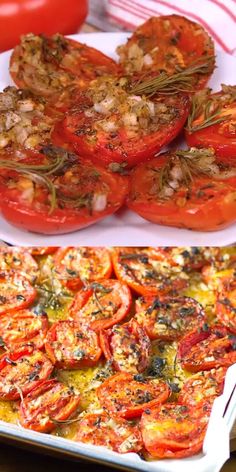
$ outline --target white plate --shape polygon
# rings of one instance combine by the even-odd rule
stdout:
[[[55,236],[40,235],[23,231],[7,223],[4,219],[0,217],[0,238],[12,244],[24,246],[31,245],[125,245],[172,245],[179,246],[211,245],[219,246],[233,244],[236,240],[236,224],[233,225],[226,229],[216,232],[205,233],[173,228],[152,224],[133,213],[128,210],[123,210],[86,229],[74,233]],[[116,58],[114,51],[118,45],[125,42],[128,36],[128,33],[91,33],[72,36],[74,38],[91,46],[95,47],[110,56]],[[234,85],[236,74],[236,58],[221,52],[217,54],[217,68],[209,84],[215,90],[219,89],[221,83]],[[0,55],[0,90],[12,83],[8,71],[10,52],[7,52]]]

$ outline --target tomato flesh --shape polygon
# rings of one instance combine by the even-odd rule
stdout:
[[[119,453],[138,452],[142,449],[142,439],[138,427],[133,425],[124,419],[110,416],[105,413],[99,414],[91,414],[87,413],[82,419],[79,424],[75,438],[76,441],[83,442],[99,446],[103,446]]]
[[[0,329],[0,336],[3,344],[9,348],[17,347],[18,345],[25,344],[32,344],[38,349],[42,349],[44,346],[45,337],[49,326],[47,314],[45,312],[41,312],[37,313],[32,310],[27,309],[16,312],[10,315],[6,314],[1,316]]]
[[[131,126],[129,116],[135,116],[132,108],[127,108],[127,113],[123,114],[123,109],[119,112],[112,113],[105,115],[97,112],[93,112],[94,108],[91,101],[90,104],[92,117],[88,117],[88,103],[84,103],[84,111],[80,100],[78,112],[73,109],[71,113],[67,114],[62,124],[63,139],[67,142],[72,143],[75,151],[80,155],[90,159],[96,164],[100,164],[105,167],[109,167],[115,164],[129,168],[134,166],[141,162],[145,161],[157,153],[177,136],[183,127],[187,117],[189,109],[189,101],[187,95],[169,96],[155,97],[146,107],[150,106],[157,107],[153,121],[147,128],[142,128]],[[163,106],[166,109],[163,113],[163,119],[159,118],[160,113],[159,108],[162,110]],[[116,131],[105,131],[113,127],[117,127]],[[129,94],[125,102],[127,105],[129,98]],[[157,122],[153,122],[155,117]]]
[[[126,373],[118,373],[103,382],[103,383],[98,389],[98,397],[103,408],[111,414],[121,416],[128,419],[139,416],[147,409],[152,409],[167,400],[171,392],[170,388],[166,382],[158,379],[145,379],[139,375],[134,375]]]
[[[14,270],[18,272],[28,279],[33,283],[38,274],[38,265],[34,258],[33,258],[28,250],[23,248],[17,247],[11,248],[7,247],[0,247],[0,271],[4,272],[8,270]]]
[[[10,351],[0,357],[0,400],[17,400],[26,395],[34,388],[38,386],[41,381],[48,379],[53,370],[53,366],[49,359],[40,351],[35,349],[31,346],[26,345],[14,351]]]
[[[98,331],[102,329],[106,329],[122,321],[129,312],[131,306],[132,300],[131,294],[129,288],[124,284],[115,280],[102,280],[98,283],[92,283],[90,288],[85,288],[78,292],[73,301],[70,308],[70,315],[80,324],[89,325],[93,330]]]
[[[143,413],[141,420],[141,431],[145,447],[152,457],[157,458],[178,458],[191,456],[201,451],[211,410],[210,403],[203,403],[194,407],[172,403],[171,404],[161,405],[157,408]]]
[[[19,310],[26,308],[33,302],[36,297],[37,293],[36,289],[31,285],[27,278],[16,272],[12,271],[6,271],[1,273],[0,274],[0,315],[7,313],[13,313]]]
[[[192,177],[191,185],[182,183],[180,187],[175,190],[172,195],[168,198],[161,197],[159,191],[159,180],[156,178],[167,163],[170,156],[167,154],[164,156],[158,157],[136,167],[133,171],[131,177],[131,188],[127,206],[133,211],[145,219],[157,224],[189,229],[197,231],[216,231],[225,228],[236,221],[236,178],[232,177],[217,179],[211,176],[204,176],[199,174]]]
[[[161,16],[152,17],[137,28],[125,45],[118,48],[118,53],[120,56],[120,62],[126,73],[132,73],[142,77],[162,72],[166,72],[169,76],[176,72],[176,69],[189,67],[202,58],[202,62],[205,62],[205,57],[210,56],[214,59],[214,43],[202,26],[182,16],[176,15]],[[203,88],[214,69],[214,60],[206,75],[199,75],[195,74],[193,77],[194,88]]]
[[[90,247],[70,247],[68,248],[60,248],[56,253],[54,259],[56,272],[58,273],[62,283],[64,285],[71,289],[76,289],[81,288],[85,284],[102,280],[110,277],[112,270],[111,258],[109,252],[106,248],[98,247],[94,248]]]
[[[189,405],[196,406],[200,402],[204,400],[211,402],[213,402],[216,397],[222,394],[224,386],[224,382],[227,369],[221,367],[217,369],[212,369],[209,371],[203,371],[196,374],[187,379],[182,388],[180,394],[178,398],[178,402]]]
[[[107,360],[112,361],[114,368],[119,371],[136,374],[144,371],[149,364],[151,352],[151,343],[143,328],[133,319],[130,322],[122,325],[116,325],[112,328],[107,330],[100,330],[100,345]]]
[[[183,338],[181,340],[178,347],[178,358],[183,368],[192,372],[198,372],[202,370],[209,370],[213,368],[224,367],[228,367],[236,362],[235,337],[225,328],[219,325],[212,327],[205,327],[201,330],[196,330],[188,334]]]
[[[114,248],[112,252],[112,259],[114,270],[118,279],[125,283],[138,294],[145,295],[154,295],[177,294],[179,290],[184,289],[188,284],[188,276],[181,270],[177,271],[173,270],[170,264],[164,260],[159,260],[152,248],[135,248]]]
[[[75,394],[72,389],[54,379],[43,381],[26,396],[20,406],[19,415],[20,424],[25,428],[40,432],[48,433],[56,428],[56,422],[67,420],[76,410],[80,402],[80,398],[79,395]]]
[[[47,334],[45,345],[45,349],[48,356],[56,367],[63,369],[79,369],[84,367],[96,365],[101,355],[101,350],[98,343],[98,338],[96,333],[88,328],[83,330],[82,330],[80,326],[73,321],[65,320],[66,321],[61,320],[52,325]]]
[[[206,317],[202,306],[195,300],[189,297],[182,297],[176,298],[166,297],[159,299],[156,297],[146,297],[146,298],[136,300],[136,313],[135,318],[144,328],[151,339],[162,339],[168,341],[172,341],[177,340],[184,336],[188,332],[192,330],[196,327],[200,327],[204,324]]]

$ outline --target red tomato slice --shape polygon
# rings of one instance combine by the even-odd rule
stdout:
[[[195,147],[213,147],[220,162],[221,160],[223,163],[235,165],[236,161],[236,86],[228,86],[222,85],[222,91],[211,95],[207,94],[205,99],[198,110],[198,113],[191,123],[191,127],[186,129],[185,135],[188,145]],[[206,114],[210,116],[206,122]],[[214,124],[210,124],[215,121],[221,121]],[[209,118],[212,115],[211,121]],[[210,109],[211,113],[209,111],[209,105]]]
[[[101,355],[101,350],[99,346],[97,334],[93,331],[87,328],[83,331],[77,323],[73,321],[66,320],[64,321],[58,321],[52,325],[47,334],[45,345],[45,349],[48,356],[57,368],[66,369],[79,369],[84,367],[96,365]]]
[[[102,329],[106,329],[122,321],[129,312],[132,301],[130,290],[128,286],[116,280],[102,280],[97,283],[93,283],[87,288],[83,289],[77,293],[69,309],[69,314],[80,324],[89,325],[93,330],[98,331]]]
[[[40,384],[42,380],[48,379],[53,370],[53,366],[49,359],[40,351],[35,349],[31,346],[26,345],[14,351],[10,351],[0,357],[0,400],[17,400],[26,395],[32,390]]]
[[[27,278],[23,276],[15,271],[7,271],[0,273],[0,315],[7,313],[13,313],[28,307],[32,303],[36,297],[37,293],[36,289],[31,285]]]
[[[225,286],[220,292],[217,297],[216,306],[216,315],[220,323],[227,327],[230,331],[236,335],[236,288],[235,271],[234,271],[232,279],[228,281],[226,281]]]
[[[105,413],[99,414],[93,414],[87,413],[82,419],[79,424],[75,438],[76,441],[87,443],[98,446],[103,446],[107,448],[120,453],[139,452],[142,448],[142,440],[140,432],[137,426],[130,423],[124,419],[110,416]]]
[[[189,405],[194,406],[198,405],[198,403],[204,400],[211,402],[213,402],[216,397],[222,394],[224,386],[224,382],[227,369],[221,367],[217,369],[212,369],[209,371],[203,371],[196,374],[187,379],[182,388],[178,398],[178,402]]]
[[[37,313],[32,310],[26,309],[9,315],[8,313],[1,316],[0,327],[0,333],[1,343],[8,348],[13,348],[26,343],[32,345],[38,349],[42,349],[44,346],[45,337],[49,326],[47,314],[45,312],[41,312]]]
[[[160,404],[165,402],[171,394],[171,390],[167,383],[159,379],[146,379],[140,375],[134,375],[127,373],[118,373],[104,381],[97,391],[98,397],[102,407],[112,415],[116,414],[127,419],[140,416],[147,409],[152,409]]]
[[[66,420],[75,412],[80,402],[80,397],[70,388],[54,379],[42,381],[24,398],[24,402],[21,402],[19,413],[19,420],[21,425],[25,428],[36,431],[47,433],[52,431],[56,426],[56,422]]]
[[[115,273],[118,279],[127,284],[132,289],[139,294],[144,295],[159,295],[170,294],[177,295],[180,290],[185,288],[188,284],[188,276],[183,272],[181,266],[178,271],[173,270],[172,266],[168,264],[168,261],[158,260],[156,253],[152,248],[133,248],[135,247],[123,248],[114,248],[112,252],[112,260]]]
[[[169,181],[170,184],[177,185],[175,190],[167,185],[160,191],[160,173],[167,169],[166,165],[176,169],[176,157],[172,154],[165,154],[138,166],[133,171],[131,177],[131,189],[129,198],[127,202],[128,207],[145,219],[157,224],[190,229],[200,231],[216,231],[225,228],[236,221],[236,177],[226,177],[222,174],[222,178],[198,174],[199,175],[192,174],[192,178],[191,183],[187,184],[182,180],[180,184],[175,180]]]
[[[201,451],[211,410],[210,404],[205,402],[193,407],[188,405],[172,403],[160,406],[155,409],[144,412],[141,419],[141,431],[145,447],[152,457],[157,458],[178,458],[191,456]]]
[[[206,56],[214,57],[214,43],[202,26],[182,16],[176,15],[168,15],[149,18],[146,22],[139,26],[128,40],[126,44],[119,47],[117,52],[120,56],[120,62],[126,73],[133,74],[133,73],[150,75],[151,72],[155,73],[166,72],[171,75],[179,69],[184,69],[190,66],[197,60],[201,59],[204,63]],[[205,85],[214,69],[214,61],[206,75],[197,75],[193,76],[195,89],[201,88]]]
[[[82,165],[75,165],[64,171],[59,175],[50,176],[49,180],[53,185],[56,192],[56,207],[52,210],[51,204],[52,202],[51,193],[43,180],[36,179],[35,183],[31,177],[21,175],[17,172],[11,174],[2,193],[2,213],[6,220],[14,225],[23,229],[38,233],[47,234],[62,234],[72,232],[88,226],[114,213],[123,205],[128,192],[128,181],[126,177],[115,174],[108,171],[103,168],[94,167],[93,163],[84,161]]]
[[[201,330],[196,330],[186,335],[179,343],[177,356],[183,368],[192,372],[198,372],[202,370],[208,370],[220,367],[228,367],[236,362],[236,352],[235,337],[231,335],[230,331],[219,325],[212,327],[205,327]]]
[[[32,282],[34,282],[38,274],[38,265],[34,258],[33,258],[28,250],[28,248],[26,249],[18,247],[6,247],[0,246],[0,272],[4,272],[8,270],[14,270],[21,274]]]
[[[129,322],[122,325],[114,325],[111,329],[100,331],[100,344],[105,357],[108,361],[112,361],[114,368],[119,371],[126,372],[134,374],[139,373],[144,371],[150,362],[151,348],[151,343],[143,328],[133,319]]]
[[[183,127],[189,111],[189,100],[187,96],[182,94],[165,96],[161,95],[151,99],[147,99],[130,95],[121,88],[121,93],[114,98],[110,98],[115,93],[112,89],[109,93],[109,84],[104,98],[100,103],[96,103],[96,96],[98,85],[95,90],[95,99],[86,101],[83,97],[79,102],[78,107],[67,114],[62,124],[63,138],[66,142],[73,143],[75,151],[80,155],[90,159],[95,163],[113,169],[114,164],[123,167],[131,167],[152,157],[177,136]],[[114,107],[106,111],[102,111],[103,104],[110,100],[114,100]],[[101,87],[104,94],[104,83]]]
[[[71,289],[77,289],[92,282],[96,282],[105,279],[109,279],[112,271],[112,267],[110,253],[106,248],[100,247],[81,247],[60,248],[55,255],[54,261],[55,263],[55,269],[62,283]]]
[[[117,74],[119,70],[119,66],[110,58],[99,51],[86,45],[71,39],[66,38],[58,33],[50,37],[42,35],[38,36],[31,33],[22,37],[20,45],[16,46],[11,57],[10,64],[10,73],[12,78],[18,87],[28,88],[38,95],[45,97],[54,98],[53,102],[57,107],[57,100],[62,92],[68,89],[77,87],[82,88],[86,87],[90,81],[101,75]]]
[[[188,332],[196,328],[201,328],[206,320],[206,316],[200,303],[189,297],[180,297],[176,298],[166,297],[159,299],[153,296],[142,298],[136,301],[136,313],[135,318],[139,324],[143,326],[150,339],[162,339],[168,341],[178,340]]]

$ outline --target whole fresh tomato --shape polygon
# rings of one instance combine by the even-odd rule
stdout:
[[[88,4],[87,0],[42,0],[35,2],[35,0],[1,0],[0,17],[0,29],[1,33],[0,46],[0,50],[3,51],[14,47],[19,41],[21,35],[30,32],[38,34],[43,33],[51,35],[57,32],[65,34],[71,34],[76,32],[85,19],[88,11]]]

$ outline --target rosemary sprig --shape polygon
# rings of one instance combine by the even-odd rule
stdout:
[[[150,169],[157,173],[158,183],[158,189],[159,197],[164,196],[167,198],[172,195],[165,195],[164,190],[168,188],[174,191],[176,191],[183,182],[188,186],[192,182],[194,175],[206,175],[211,176],[219,174],[220,170],[215,161],[215,154],[212,148],[202,149],[191,148],[190,150],[183,150],[175,151],[174,155],[169,159],[164,167],[162,167],[160,171],[156,169]],[[179,175],[174,179],[172,174],[174,168],[179,169]],[[173,188],[173,181],[174,181],[175,185]]]
[[[0,168],[12,170],[20,174],[25,175],[31,180],[36,183],[40,183],[48,189],[50,196],[50,207],[49,214],[56,208],[57,202],[57,191],[52,179],[48,177],[52,175],[57,175],[58,172],[63,171],[66,165],[70,164],[70,156],[68,152],[63,149],[52,147],[54,146],[49,146],[42,150],[47,156],[52,161],[46,164],[28,164],[20,162],[7,160],[8,159],[0,159]]]
[[[215,56],[205,56],[203,61],[201,57],[190,66],[182,70],[176,69],[177,70],[175,74],[169,75],[164,72],[153,78],[145,79],[145,78],[139,81],[133,86],[130,87],[129,93],[137,95],[142,95],[142,94],[151,96],[158,92],[158,93],[169,94],[169,95],[174,94],[177,92],[194,92],[194,84],[195,74],[206,75],[210,73],[213,69],[215,62]]]
[[[222,109],[224,105],[230,103],[231,101],[236,99],[236,87],[226,86],[222,85],[222,92],[224,93],[219,96],[215,95],[210,95],[212,90],[208,88],[200,91],[196,95],[192,97],[191,110],[188,119],[186,128],[189,133],[192,133],[216,124],[222,123],[231,117],[231,114],[223,115],[222,117]]]

